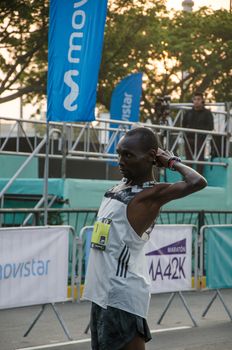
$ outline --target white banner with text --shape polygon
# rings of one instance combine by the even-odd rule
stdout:
[[[193,226],[177,225],[156,225],[152,232],[149,240],[145,246],[145,253],[147,258],[149,273],[151,280],[151,293],[171,292],[189,290],[192,288],[192,234]]]
[[[69,227],[55,226],[53,227],[48,227],[12,228],[0,229],[0,309],[58,302],[67,300],[68,262],[68,257]]]

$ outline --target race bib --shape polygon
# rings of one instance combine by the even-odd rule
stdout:
[[[104,250],[105,250],[106,246],[108,242],[110,227],[112,219],[104,218],[100,221],[96,221],[94,225],[91,242],[91,247],[95,249]]]

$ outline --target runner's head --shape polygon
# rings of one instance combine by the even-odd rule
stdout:
[[[132,180],[138,183],[148,181],[153,179],[152,171],[152,167],[155,160],[158,147],[158,138],[150,129],[141,127],[130,130],[126,133],[120,140],[117,146],[117,152],[119,156],[119,167],[120,171],[128,180]]]

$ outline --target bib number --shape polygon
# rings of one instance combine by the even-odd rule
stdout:
[[[111,222],[112,220],[111,219],[103,218],[102,221],[96,221],[94,225],[91,242],[91,248],[98,249],[104,251],[108,242],[110,227]]]

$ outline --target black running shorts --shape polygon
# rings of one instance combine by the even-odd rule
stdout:
[[[141,317],[116,308],[110,307],[108,305],[107,309],[102,308],[93,302],[92,304],[90,325],[91,333],[91,338],[92,350],[119,350],[131,341],[132,341],[135,336],[140,336],[147,342],[151,340],[151,336],[149,328],[147,323],[145,319]]]

